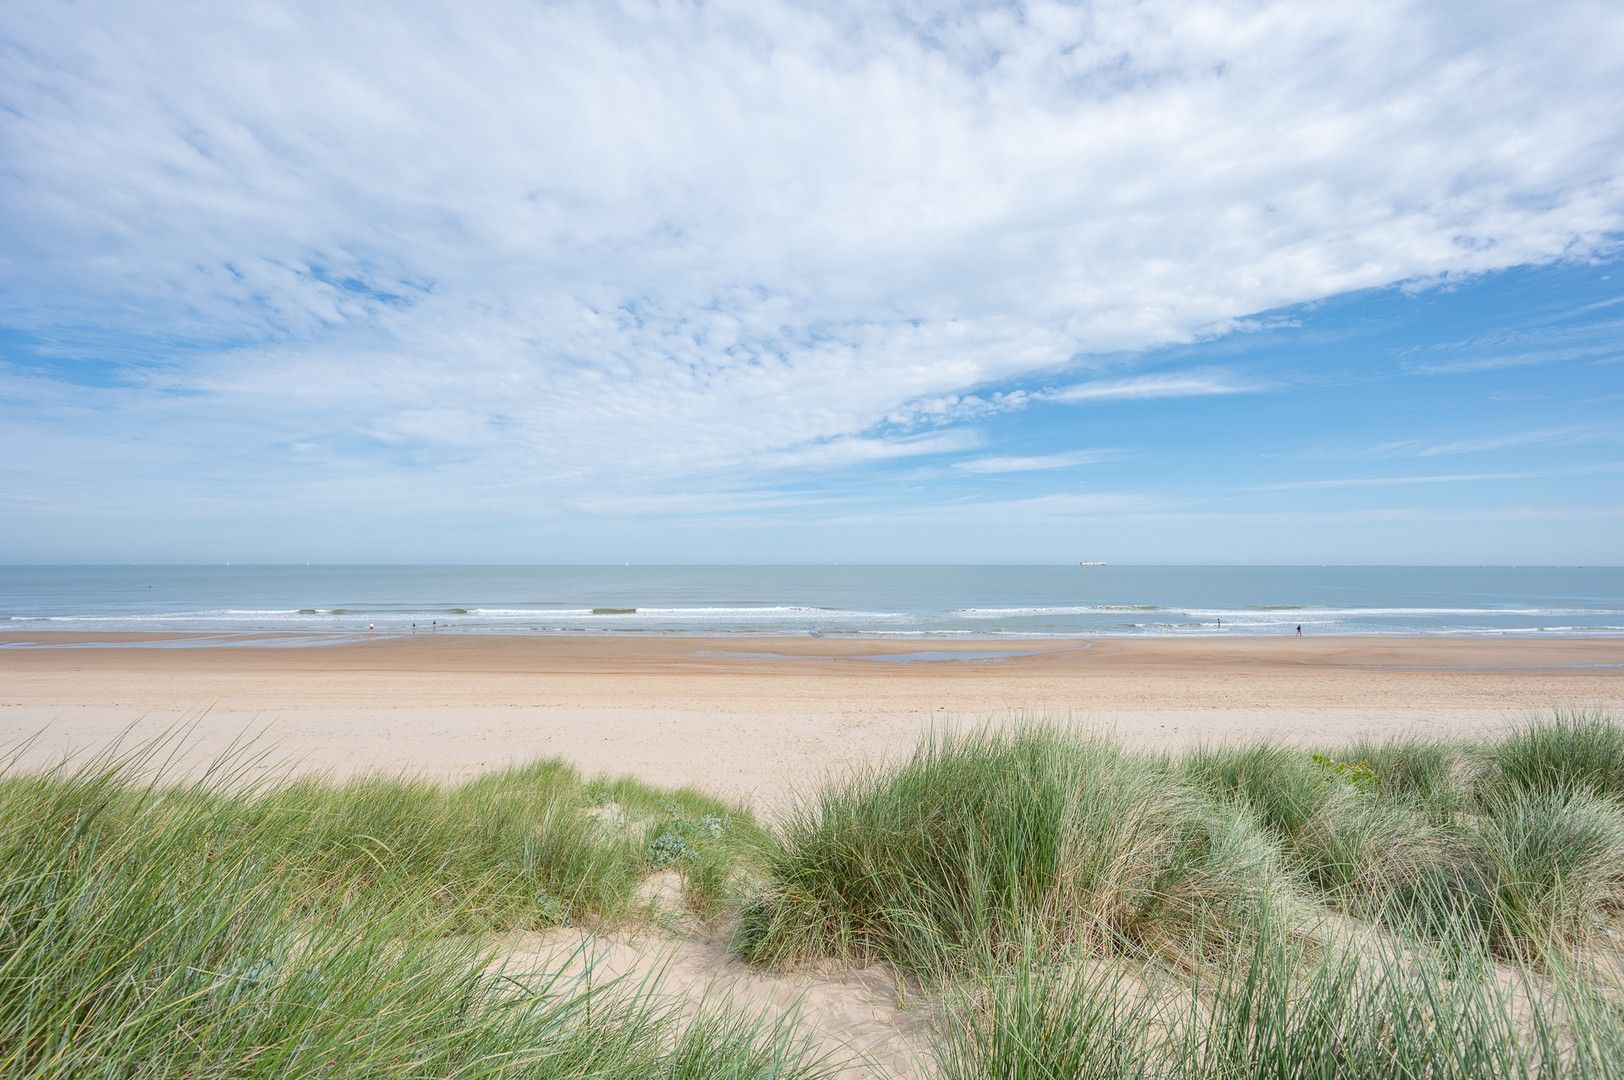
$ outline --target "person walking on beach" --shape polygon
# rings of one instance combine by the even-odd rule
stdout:
[[[1296,636],[1302,636],[1302,627],[1299,623],[1296,627]]]

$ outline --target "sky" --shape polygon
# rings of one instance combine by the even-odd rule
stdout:
[[[1590,2],[924,3],[210,3],[11,0],[0,17],[0,562],[753,562],[1624,563],[1624,6]]]

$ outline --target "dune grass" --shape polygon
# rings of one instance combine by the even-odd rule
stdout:
[[[768,857],[768,886],[744,908],[736,943],[741,954],[754,962],[781,965],[816,956],[886,960],[906,970],[930,970],[952,955],[989,953],[1034,935],[1059,943],[1099,932],[1133,939],[1186,940],[1193,934],[1220,938],[1277,888],[1273,848],[1245,817],[1223,812],[1181,781],[1168,764],[1098,740],[1074,739],[1053,730],[1036,729],[1010,736],[979,733],[934,738],[895,771],[867,774],[826,790],[782,825],[780,846]]]
[[[1323,1078],[1327,1080],[1426,1077],[1442,1080],[1554,1076],[1597,1078],[1616,1076],[1624,1057],[1624,1015],[1617,998],[1588,991],[1565,970],[1554,975],[1452,963],[1388,939],[1314,947],[1264,921],[1249,936],[1254,946],[1244,957],[1199,961],[1191,972],[1168,971],[1149,957],[1132,966],[1037,947],[950,989],[938,1022],[941,1071],[948,1080],[996,1077],[1012,1080],[1070,1078],[1188,1080],[1253,1077]]]
[[[164,850],[170,871],[179,876],[235,847],[251,848],[266,875],[287,884],[286,897],[309,912],[362,904],[459,933],[565,924],[610,924],[640,915],[636,891],[650,871],[671,868],[711,891],[715,863],[746,864],[763,835],[746,811],[692,791],[662,791],[632,780],[586,782],[574,769],[555,760],[502,770],[454,786],[405,777],[313,778],[250,781],[245,759],[227,759],[197,783],[156,783],[134,779],[154,767],[160,746],[145,746],[125,756],[110,755],[75,767],[0,778],[0,816],[17,836],[72,829],[86,851],[110,844]],[[663,837],[692,834],[688,844],[673,847]]]
[[[1252,813],[1282,849],[1284,864],[1328,901],[1354,914],[1439,936],[1468,931],[1501,957],[1531,956],[1592,941],[1624,907],[1624,804],[1611,793],[1615,754],[1624,764],[1624,726],[1598,714],[1561,713],[1488,743],[1389,742],[1320,753],[1277,746],[1214,747],[1195,751],[1182,762],[1181,772],[1211,797]]]
[[[604,826],[591,812],[579,776],[555,763],[499,773],[457,787],[394,779],[247,785],[229,767],[197,782],[169,784],[138,778],[147,754],[0,780],[0,1075],[80,1077],[260,1076],[609,1077],[813,1077],[827,1072],[783,1022],[712,1013],[681,1019],[643,986],[588,985],[544,973],[522,982],[490,975],[496,955],[472,931],[631,916],[635,887],[650,868],[642,829]],[[683,809],[737,813],[696,795],[665,796],[654,826]],[[652,789],[622,784],[617,793],[629,802],[662,800]]]
[[[1624,726],[1598,710],[1557,710],[1553,717],[1529,723],[1486,749],[1491,766],[1484,784],[1503,791],[1541,792],[1562,794],[1583,791],[1604,798],[1624,800]]]
[[[1395,892],[1391,913],[1397,921],[1409,921],[1431,935],[1472,933],[1489,949],[1502,958],[1534,958],[1573,947],[1597,946],[1624,909],[1624,815],[1617,805],[1581,790],[1565,794],[1553,792],[1516,792],[1492,797],[1482,811],[1467,818],[1458,831],[1458,847],[1432,865],[1409,890]]]
[[[1174,760],[1051,729],[934,736],[899,768],[868,773],[813,794],[781,825],[760,892],[743,907],[736,944],[756,963],[792,964],[825,957],[891,962],[942,995],[939,1061],[947,1077],[1500,1077],[1624,1075],[1624,921],[1624,810],[1607,785],[1618,725],[1604,717],[1567,717],[1530,725],[1497,742],[1392,742],[1321,751],[1261,745],[1202,748]]]
[[[189,781],[153,779],[159,748],[31,773],[12,768],[0,777],[0,1076],[814,1077],[828,1072],[786,1021],[722,1012],[677,1015],[645,986],[590,985],[548,972],[500,975],[489,945],[507,932],[557,926],[731,929],[733,948],[750,963],[779,967],[838,961],[889,963],[937,1017],[936,1061],[945,1077],[1604,1077],[1624,1075],[1624,815],[1616,776],[1624,728],[1603,715],[1567,713],[1490,741],[1366,743],[1321,751],[1262,745],[1206,747],[1172,758],[1049,727],[935,735],[901,766],[859,773],[813,793],[771,829],[701,792],[660,790],[631,780],[588,780],[556,761],[502,770],[456,785],[400,778],[254,780],[241,759]],[[650,882],[679,880],[684,918],[645,899]]]

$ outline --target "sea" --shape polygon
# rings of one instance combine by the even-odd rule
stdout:
[[[739,635],[804,635],[940,638],[1274,635],[1304,635],[1624,636],[1624,567],[1252,566],[1071,565],[397,566],[0,566],[0,626],[12,644],[28,644],[28,633],[140,631],[237,635],[282,630],[294,641],[343,641],[361,635],[425,633]]]

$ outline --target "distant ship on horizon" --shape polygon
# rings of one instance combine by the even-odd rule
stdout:
[[[1080,561],[1078,565],[1085,567],[1102,567],[1108,565],[1102,561]]]

